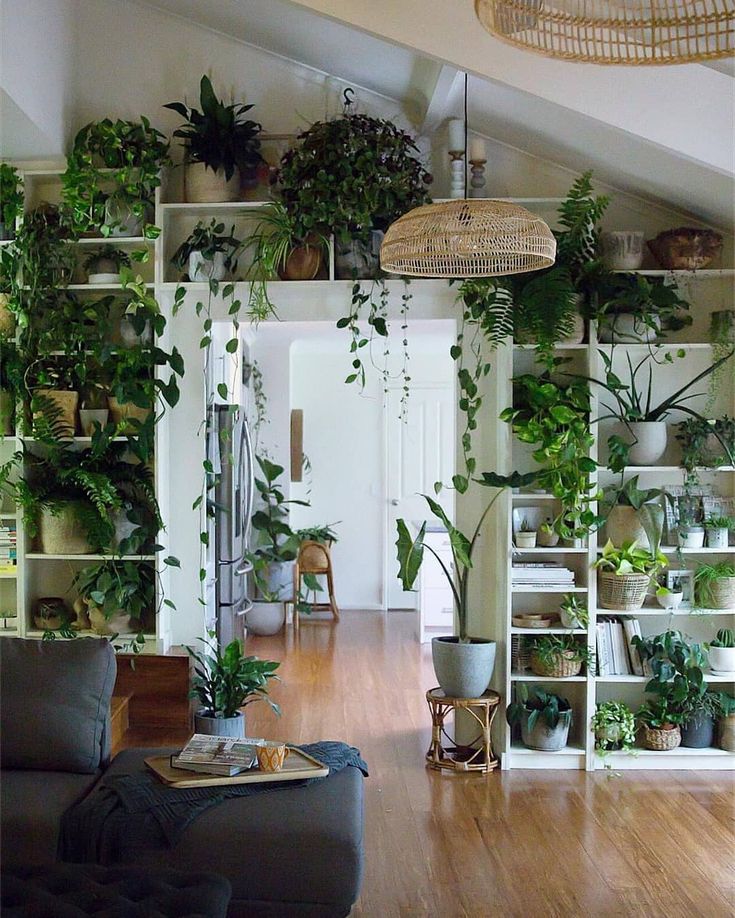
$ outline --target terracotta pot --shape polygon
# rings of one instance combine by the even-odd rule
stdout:
[[[42,554],[88,554],[94,552],[94,547],[89,543],[86,533],[82,530],[76,510],[79,504],[73,501],[68,501],[57,504],[55,515],[48,508],[41,511],[39,523],[39,536]]]
[[[15,330],[15,319],[14,315],[10,310],[8,304],[10,299],[8,294],[0,293],[0,339],[9,339],[13,337]]]
[[[142,425],[151,412],[151,408],[143,408],[128,402],[124,403],[118,402],[117,398],[110,396],[108,400],[109,409],[113,422],[121,427],[121,431],[124,432],[131,426],[127,423],[130,420],[138,420]]]
[[[311,244],[307,242],[307,244],[293,248],[287,257],[285,265],[277,272],[282,280],[302,281],[314,279],[319,272],[322,262],[322,248],[315,244]]]
[[[201,163],[187,163],[185,167],[184,180],[185,199],[189,203],[220,203],[231,202],[240,200],[240,172],[236,169],[230,180],[226,180],[223,170],[215,171]]]
[[[49,400],[61,410],[59,421],[65,435],[70,437],[74,436],[76,429],[76,413],[79,400],[78,392],[66,390],[44,389],[36,389],[35,395]],[[43,412],[39,410],[34,412],[34,419],[42,417]]]

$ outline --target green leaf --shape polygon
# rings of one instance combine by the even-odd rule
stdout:
[[[237,338],[232,338],[226,343],[225,348],[228,353],[233,353],[238,350],[239,342]]]
[[[426,523],[423,523],[415,540],[412,540],[408,527],[403,519],[397,519],[397,531],[398,537],[396,543],[399,566],[399,576],[404,590],[412,590],[422,564],[423,558]]]

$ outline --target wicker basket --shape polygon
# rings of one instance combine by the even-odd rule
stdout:
[[[626,611],[632,611],[640,609],[644,602],[650,583],[650,576],[645,574],[616,574],[602,571],[598,576],[598,603],[602,608]]]
[[[114,423],[119,426],[121,433],[132,430],[133,426],[128,423],[129,420],[137,420],[143,425],[151,412],[151,408],[142,408],[130,402],[119,402],[116,397],[110,396],[108,399],[108,405],[110,414]]]
[[[552,662],[543,662],[535,652],[531,655],[531,668],[534,674],[545,677],[562,678],[570,677],[578,675],[581,670],[582,664],[581,660],[575,658],[573,651],[564,651],[554,656]]]
[[[735,577],[724,577],[713,581],[709,587],[709,600],[713,609],[735,609]]]
[[[76,502],[69,501],[61,505],[56,514],[47,509],[42,510],[40,515],[39,536],[42,554],[87,554],[93,552],[94,548],[89,542],[79,522]]]
[[[677,748],[681,742],[681,732],[679,726],[675,726],[670,729],[660,729],[652,728],[644,724],[641,727],[641,737],[644,748],[655,751],[668,751]]]

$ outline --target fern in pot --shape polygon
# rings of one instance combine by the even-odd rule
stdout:
[[[234,640],[221,651],[211,636],[210,641],[202,640],[205,649],[200,652],[189,647],[185,648],[194,660],[194,673],[190,695],[200,706],[194,717],[196,733],[244,738],[246,734],[246,723],[243,708],[263,699],[276,714],[280,716],[280,707],[269,698],[270,682],[279,679],[275,671],[280,667],[280,662],[260,660],[253,656],[245,656],[240,641]]]
[[[453,563],[451,571],[424,540],[427,524],[424,520],[416,534],[412,534],[405,520],[397,520],[397,556],[399,564],[399,577],[405,591],[413,589],[423,562],[425,548],[435,557],[452,591],[458,626],[458,635],[453,637],[436,637],[432,639],[432,655],[435,673],[440,686],[447,696],[465,698],[480,697],[487,689],[494,671],[496,643],[487,639],[469,637],[469,579],[473,566],[473,556],[484,521],[505,487],[521,487],[529,485],[537,479],[535,474],[522,475],[516,472],[507,477],[485,472],[477,483],[497,490],[482,513],[472,535],[468,537],[451,523],[441,505],[431,497],[424,495],[429,508],[447,532],[450,541]]]

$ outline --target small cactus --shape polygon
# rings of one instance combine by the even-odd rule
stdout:
[[[720,629],[717,633],[716,639],[711,642],[712,646],[727,648],[735,648],[735,631],[732,629]]]

